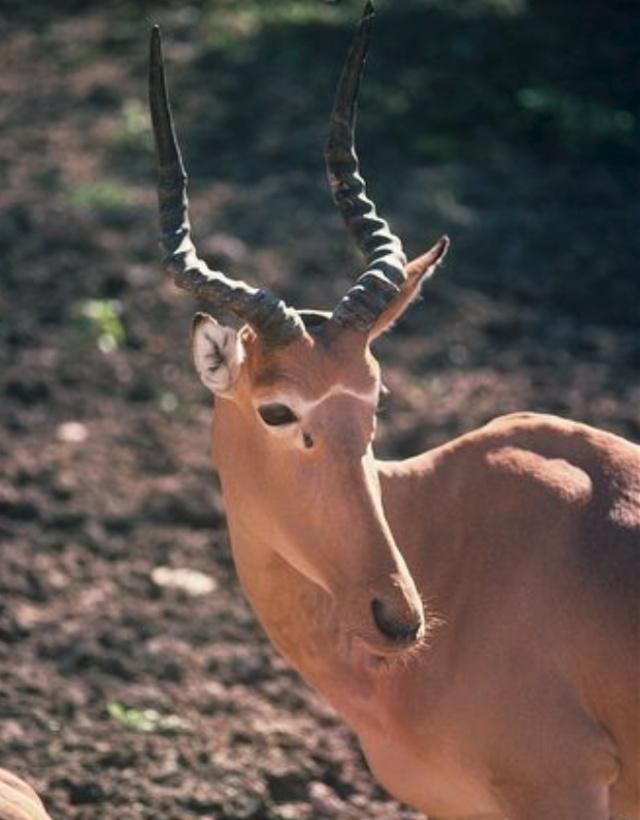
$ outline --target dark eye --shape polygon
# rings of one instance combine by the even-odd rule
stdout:
[[[258,412],[265,424],[272,426],[281,426],[291,424],[298,421],[298,417],[288,406],[283,404],[274,403],[262,405],[258,408]]]

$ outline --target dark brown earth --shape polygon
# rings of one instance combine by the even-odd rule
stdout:
[[[229,552],[223,512],[207,450],[209,401],[192,372],[187,342],[193,304],[159,273],[149,133],[144,111],[146,42],[150,20],[163,22],[179,120],[193,177],[193,209],[203,251],[212,263],[272,287],[302,306],[329,306],[344,290],[359,264],[330,205],[319,158],[335,73],[359,4],[283,3],[282,17],[269,18],[260,3],[1,2],[0,15],[0,764],[31,780],[55,819],[222,818],[412,818],[372,781],[352,736],[269,648],[238,588]],[[363,112],[362,154],[378,200],[416,254],[446,229],[454,243],[448,262],[419,305],[378,348],[392,395],[382,413],[379,453],[405,456],[517,408],[552,411],[640,440],[640,336],[638,93],[638,17],[630,3],[563,5],[507,2],[407,2],[405,10],[389,4]],[[197,596],[161,585],[157,567],[197,569],[213,581],[214,591]],[[560,96],[522,95],[537,77]]]

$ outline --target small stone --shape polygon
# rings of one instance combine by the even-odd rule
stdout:
[[[57,427],[56,433],[57,439],[63,442],[76,444],[84,442],[88,437],[88,431],[85,425],[76,421],[69,421],[61,424]]]
[[[345,816],[346,805],[331,788],[327,784],[317,781],[310,784],[309,791],[311,802],[314,812],[314,816],[333,818],[340,818]]]
[[[209,594],[217,589],[217,583],[213,578],[199,571],[187,568],[174,568],[166,566],[159,566],[154,568],[151,574],[152,580],[158,587],[183,591],[190,596],[197,597]]]

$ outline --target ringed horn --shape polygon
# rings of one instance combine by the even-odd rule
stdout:
[[[154,25],[151,36],[149,72],[149,97],[158,168],[158,193],[161,232],[160,241],[165,254],[163,261],[166,269],[172,274],[178,286],[194,293],[197,298],[213,303],[219,310],[230,312],[250,324],[267,344],[277,346],[289,343],[304,332],[304,326],[297,312],[265,289],[255,289],[241,281],[230,279],[221,272],[212,270],[198,256],[191,237],[191,228],[188,210],[187,177],[176,134],[166,84],[159,27]]]
[[[390,302],[398,296],[406,279],[406,260],[401,241],[390,230],[387,222],[380,217],[373,202],[368,198],[355,149],[355,130],[358,95],[367,54],[374,11],[372,3],[368,0],[353,39],[339,82],[331,116],[329,136],[325,152],[326,167],[333,198],[358,246],[365,256],[366,269],[335,308],[330,319],[338,325],[367,333]],[[159,28],[154,26],[151,37],[149,81],[149,95],[158,166],[158,191],[161,231],[161,246],[165,252],[164,263],[177,285],[214,304],[221,310],[232,312],[251,325],[269,346],[287,345],[304,332],[304,324],[298,312],[264,289],[256,290],[242,281],[232,280],[219,271],[213,271],[198,257],[191,236],[191,227],[188,212],[187,177],[176,135],[166,85]],[[449,243],[448,237],[439,240],[438,261],[443,258]]]
[[[329,182],[334,200],[348,228],[365,257],[367,268],[334,310],[332,317],[338,324],[366,332],[372,328],[380,314],[398,296],[405,281],[407,260],[400,239],[391,232],[386,221],[379,216],[374,203],[368,198],[355,147],[355,132],[358,96],[369,45],[371,28],[375,12],[372,3],[368,0],[356,31],[339,81],[330,122],[330,131],[325,153],[325,160]],[[449,245],[449,238],[445,236],[439,240],[437,258],[441,262]]]

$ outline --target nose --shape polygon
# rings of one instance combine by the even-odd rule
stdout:
[[[371,602],[371,610],[374,622],[380,633],[386,638],[398,646],[408,645],[416,641],[424,631],[424,622],[422,613],[411,611],[405,606],[399,607],[377,598]]]

